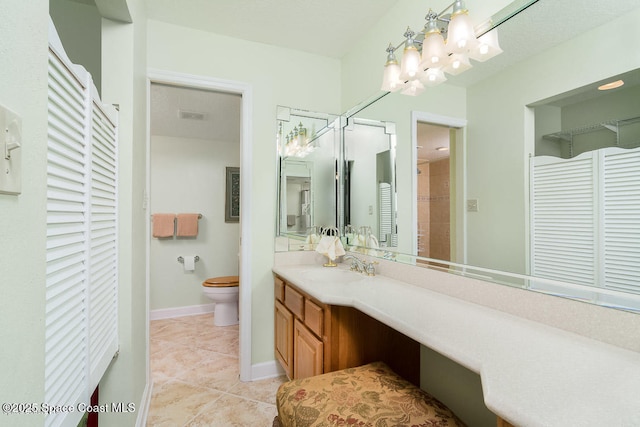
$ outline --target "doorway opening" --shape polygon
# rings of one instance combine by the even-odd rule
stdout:
[[[203,294],[201,282],[210,277],[239,275],[240,279],[239,294],[239,360],[241,381],[250,381],[252,376],[251,353],[251,223],[249,219],[251,186],[251,150],[250,146],[251,88],[245,84],[164,72],[151,72],[148,82],[149,116],[147,149],[148,157],[147,175],[149,204],[147,280],[150,318],[170,317],[174,312],[176,316],[216,310],[211,301]],[[175,237],[163,240],[151,237],[153,213],[200,213],[198,237]],[[225,201],[230,190],[237,196],[235,187],[230,189],[227,177],[227,169],[240,167],[240,213],[232,222],[226,212]],[[187,266],[178,259],[197,255],[197,263]],[[157,268],[169,270],[160,273]]]
[[[450,185],[450,127],[420,122],[417,126],[418,133],[417,160],[416,170],[417,178],[417,204],[418,208],[417,229],[417,256],[447,261],[451,260],[451,249],[450,238],[451,222],[450,218],[451,208]]]
[[[465,210],[462,208],[465,195],[464,186],[464,146],[463,129],[466,124],[466,120],[443,117],[422,113],[414,113],[413,119],[414,133],[414,220],[414,252],[418,257],[459,263],[464,261]]]

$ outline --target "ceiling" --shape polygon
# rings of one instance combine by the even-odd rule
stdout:
[[[397,0],[232,0],[146,0],[148,18],[241,39],[289,48],[330,57],[341,58],[362,34],[373,25],[394,6]],[[229,141],[240,141],[240,96],[216,92],[154,84],[151,91],[151,134],[168,136]],[[204,113],[204,120],[179,119],[179,109]]]
[[[232,0],[147,0],[147,12],[149,18],[241,39],[255,41],[337,58],[341,58],[362,34],[392,8],[398,0]],[[504,53],[458,76],[449,78],[448,84],[469,86],[509,66],[562,42],[638,7],[638,0],[585,0],[575,1],[539,0],[527,9],[524,14],[499,26],[500,42]],[[160,85],[154,85],[152,89],[151,118],[151,131],[153,135],[183,136],[191,138],[231,140],[239,141],[240,96],[235,95]],[[178,119],[178,109],[205,113],[205,121]],[[534,43],[530,41],[532,33],[536,35]],[[225,101],[232,103],[225,107]]]
[[[435,125],[423,122],[418,122],[417,127],[417,164],[432,162],[450,157],[450,128],[446,126]]]
[[[341,58],[361,36],[394,6],[399,0],[210,0],[146,0],[147,18],[241,39],[298,50],[335,58]]]
[[[240,143],[241,115],[241,95],[174,86],[154,83],[151,87],[150,96],[150,130],[152,135],[199,139],[226,142]]]

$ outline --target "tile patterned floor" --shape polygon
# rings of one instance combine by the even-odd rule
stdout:
[[[282,377],[246,383],[239,381],[238,337],[238,326],[216,327],[213,323],[213,314],[200,315],[151,321],[150,330],[150,360],[153,383],[153,392],[146,427],[198,427],[261,426],[270,427],[276,414],[275,395],[277,388],[287,377]]]

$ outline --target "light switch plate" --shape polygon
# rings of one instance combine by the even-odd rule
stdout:
[[[22,150],[21,146],[22,142],[22,132],[21,119],[17,114],[0,104],[0,193],[17,195],[21,193],[21,160]]]
[[[467,202],[467,212],[478,212],[479,209],[478,204],[478,199],[468,199]]]

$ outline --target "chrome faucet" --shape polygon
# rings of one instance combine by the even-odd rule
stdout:
[[[363,260],[352,255],[345,255],[343,260],[352,259],[350,269],[349,270],[367,274],[369,276],[375,276],[375,269],[374,262],[368,261]]]

